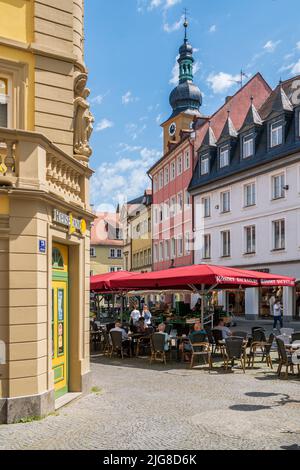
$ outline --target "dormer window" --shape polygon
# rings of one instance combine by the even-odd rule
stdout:
[[[229,165],[229,148],[228,146],[224,146],[220,148],[219,160],[219,164],[220,168],[223,168]]]
[[[204,155],[200,158],[200,171],[201,175],[204,175],[209,173],[209,158],[208,154]]]
[[[282,144],[283,142],[283,123],[282,121],[278,121],[272,124],[271,123],[270,132],[270,145],[272,148]]]
[[[245,159],[250,157],[254,155],[254,138],[253,134],[249,134],[249,135],[243,137],[243,158]]]

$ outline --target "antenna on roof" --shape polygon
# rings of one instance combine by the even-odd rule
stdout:
[[[230,80],[233,82],[237,84],[242,88],[244,83],[244,78],[249,78],[249,77],[241,68],[240,75],[240,79],[238,80]]]

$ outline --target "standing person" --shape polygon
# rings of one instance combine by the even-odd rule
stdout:
[[[282,309],[282,307],[280,301],[281,300],[276,300],[275,305],[274,303],[273,310],[274,320],[273,329],[276,329],[277,327],[277,323],[279,320],[280,328],[284,327],[283,326]]]
[[[270,312],[270,316],[273,316],[274,310],[274,305],[276,301],[275,294],[274,296],[274,292],[273,290],[271,297],[269,299]]]
[[[134,309],[132,311],[130,315],[130,319],[133,326],[135,326],[139,320],[140,316],[141,316],[140,312],[137,308],[138,305],[135,302],[134,307]]]
[[[145,303],[143,309],[141,316],[142,315],[143,319],[144,318],[145,325],[147,326],[151,325],[151,320],[152,316],[150,311],[147,305]]]

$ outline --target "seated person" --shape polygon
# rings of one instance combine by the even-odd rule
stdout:
[[[110,332],[117,331],[122,333],[122,344],[123,348],[127,350],[128,354],[129,354],[131,343],[130,339],[129,339],[128,335],[122,326],[122,324],[119,320],[115,322],[115,327],[110,330]],[[109,336],[109,339],[111,345],[112,343],[111,336]]]
[[[169,350],[169,336],[165,331],[166,325],[164,323],[160,323],[162,324],[158,325],[158,333],[165,335],[165,343],[164,350],[167,351]]]
[[[145,321],[143,317],[140,317],[140,318],[136,324],[135,326],[136,328],[136,333],[141,333],[143,334],[147,332],[147,328],[145,324]]]
[[[218,330],[222,331],[222,338],[225,339],[228,337],[232,336],[232,334],[231,330],[227,327],[225,325],[224,318],[220,318],[217,326],[213,328],[215,329],[213,330]]]
[[[192,330],[189,335],[188,338],[191,342],[192,341],[194,336],[197,334],[201,333],[206,334],[206,331],[203,329],[200,321],[196,321],[192,328]],[[179,349],[183,352],[189,353],[192,349],[192,347],[190,342],[185,342],[185,341],[180,345]]]

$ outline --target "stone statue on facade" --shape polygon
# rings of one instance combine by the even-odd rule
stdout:
[[[92,153],[92,150],[89,144],[89,142],[93,129],[94,118],[90,110],[90,106],[87,99],[91,91],[86,87],[87,79],[88,78],[86,73],[78,73],[75,79],[74,86],[74,154],[79,161],[87,162]]]

